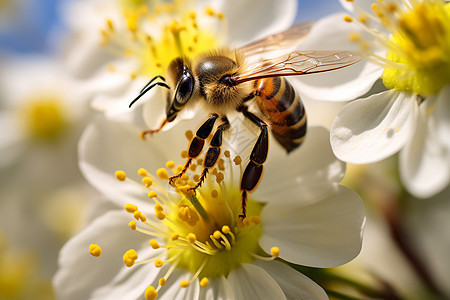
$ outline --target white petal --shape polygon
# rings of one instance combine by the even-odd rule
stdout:
[[[259,1],[256,9],[254,1],[246,1],[236,0],[232,1],[226,0],[221,0],[212,6],[215,6],[226,14],[228,29],[228,40],[224,42],[228,45],[237,46],[245,44],[253,40],[256,40],[281,31],[292,25],[294,20],[297,9],[297,1],[290,0],[284,1],[281,6],[279,1],[269,0]],[[245,11],[245,17],[242,16]]]
[[[235,299],[234,297],[233,290],[230,284],[227,279],[223,277],[215,278],[209,280],[208,286],[201,288],[200,291],[199,300],[218,299],[228,300]]]
[[[239,300],[244,299],[285,299],[286,297],[278,284],[265,270],[255,265],[249,264],[242,264],[241,267],[231,272],[228,278],[228,280],[234,292],[234,297]]]
[[[0,112],[0,128],[7,129],[3,131],[0,137],[0,151],[1,155],[0,160],[0,168],[6,167],[8,165],[16,161],[23,153],[25,149],[23,142],[25,141],[25,137],[22,132],[15,125],[16,121],[16,117],[13,112]]]
[[[275,141],[271,143],[268,159],[265,165],[265,170],[262,181],[256,192],[261,201],[277,201],[279,193],[285,193],[292,201],[296,201],[292,188],[296,189],[296,193],[301,189],[309,190],[309,186],[329,182],[339,182],[343,178],[345,171],[345,164],[338,160],[336,158],[332,152],[329,141],[329,134],[326,129],[319,127],[309,127],[305,142],[299,148],[288,154],[277,145]]]
[[[381,76],[383,69],[379,66],[364,60],[354,65],[337,70],[314,74],[310,74],[302,76],[296,76],[290,79],[294,86],[302,94],[311,99],[330,101],[348,101],[363,95],[370,90],[376,80]],[[352,32],[360,32],[364,35],[359,28],[354,25],[343,21],[344,14],[338,13],[325,18],[316,23],[308,37],[298,46],[299,50],[359,50],[357,45],[348,41],[348,35]]]
[[[59,261],[59,269],[54,278],[53,283],[58,298],[63,299],[88,299],[88,295],[98,288],[108,283],[124,266],[121,257],[128,249],[133,248],[137,249],[141,245],[147,241],[140,235],[131,231],[127,225],[130,219],[130,215],[123,211],[111,211],[106,213],[89,225],[86,229],[66,243],[60,252]],[[88,249],[91,243],[98,244],[102,249],[102,255],[99,257],[93,257],[89,254]]]
[[[436,100],[436,104],[432,114],[434,116],[436,123],[436,128],[437,134],[442,144],[450,151],[450,100],[449,102],[450,96],[450,85],[448,85],[442,89],[438,95]]]
[[[198,299],[200,292],[200,287],[198,279],[193,282],[186,288],[179,287],[182,280],[191,280],[192,274],[183,269],[176,269],[169,278],[166,285],[159,291],[157,299]]]
[[[379,94],[373,95],[367,98],[355,101],[349,104],[339,113],[334,122],[331,129],[331,144],[334,152],[339,159],[353,163],[370,163],[379,161],[392,155],[399,151],[411,137],[417,115],[417,103],[413,95],[391,91],[387,91]]]
[[[176,145],[183,133],[174,131],[175,140],[170,133],[160,133],[157,140],[150,138],[143,142],[139,137],[140,130],[130,124],[109,121],[104,118],[100,118],[86,129],[79,143],[80,168],[83,174],[90,183],[114,202],[121,206],[127,203],[133,203],[137,205],[148,202],[145,197],[146,192],[128,182],[120,182],[116,180],[114,174],[116,170],[123,170],[132,178],[139,182],[140,178],[137,174],[137,170],[142,167],[154,174],[157,169],[164,166],[166,161],[178,157],[184,145]]]
[[[361,248],[362,230],[365,218],[363,204],[359,196],[353,191],[343,186],[335,184],[330,186],[315,186],[316,194],[323,193],[319,198],[309,198],[299,193],[295,193],[298,197],[298,202],[286,201],[280,197],[278,202],[267,203],[262,212],[261,217],[264,223],[263,236],[260,240],[260,246],[269,253],[272,246],[280,247],[280,257],[288,261],[298,264],[316,267],[334,267],[345,263],[357,256]]]
[[[371,6],[373,2],[372,0],[358,0],[356,4],[366,12],[372,12]],[[353,4],[355,2],[351,2],[346,0],[339,0],[339,1],[343,7],[347,9],[347,10],[355,13],[356,14],[360,13],[357,11],[355,11]]]
[[[421,104],[419,115],[417,119],[416,129],[411,139],[400,153],[399,164],[400,162],[400,173],[402,181],[408,191],[417,197],[424,198],[428,198],[435,195],[444,189],[450,183],[450,149],[444,146],[439,139],[435,114],[428,115],[431,102],[438,99],[427,99]]]
[[[313,299],[317,300],[324,299],[322,300],[328,299],[328,297],[324,290],[316,283],[306,276],[283,263],[278,261],[267,262],[261,261],[255,261],[255,264],[261,267],[265,270],[277,281],[284,293],[287,299],[291,299],[308,300]]]

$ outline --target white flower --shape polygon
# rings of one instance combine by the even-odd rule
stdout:
[[[113,210],[101,215],[85,230],[66,244],[60,255],[60,269],[53,281],[59,299],[101,299],[107,298],[136,299],[145,296],[152,300],[157,290],[158,297],[200,299],[246,299],[250,298],[289,299],[327,299],[325,292],[309,279],[280,262],[272,260],[278,256],[292,263],[318,267],[331,267],[343,264],[355,257],[360,251],[364,212],[362,201],[356,193],[338,184],[344,173],[344,164],[333,157],[328,140],[328,132],[320,128],[311,128],[307,139],[300,149],[287,157],[280,146],[272,143],[264,178],[256,191],[250,195],[248,216],[243,222],[237,217],[241,213],[239,185],[241,166],[233,161],[233,155],[227,152],[218,164],[216,171],[212,171],[190,203],[187,199],[193,195],[179,192],[167,184],[167,172],[177,172],[174,161],[185,143],[172,137],[183,135],[180,125],[159,134],[158,139],[138,140],[139,129],[122,123],[102,119],[88,127],[80,143],[80,166],[88,181],[110,199],[118,207],[124,207],[138,219],[128,225],[139,233],[125,226],[134,217],[121,209]],[[123,182],[118,182],[113,175],[118,168],[131,172],[138,171],[139,176],[128,175]],[[102,248],[101,257],[90,257],[88,250],[89,244],[96,244]],[[176,185],[179,190],[185,190],[183,184],[192,185],[188,178],[181,178]],[[168,161],[166,168],[147,172],[141,167],[156,170],[162,161]],[[136,265],[127,270],[120,261],[122,255],[127,265]],[[198,164],[195,171],[189,171],[190,175],[202,172]],[[119,171],[116,176],[123,180],[125,174]]]
[[[373,1],[341,1],[355,16],[356,22],[349,16],[344,17],[350,24],[343,22],[344,16],[336,15],[319,22],[318,27],[330,29],[327,34],[346,43],[349,38],[367,54],[366,68],[372,70],[369,76],[362,70],[352,78],[343,76],[338,78],[332,74],[324,74],[339,84],[328,91],[348,100],[362,95],[371,88],[376,78],[381,75],[385,86],[391,89],[348,104],[337,116],[331,128],[331,143],[334,152],[339,159],[353,163],[370,163],[382,160],[400,151],[400,175],[403,183],[409,192],[419,197],[425,198],[436,194],[450,183],[450,158],[449,129],[450,110],[448,98],[450,97],[450,65],[449,61],[450,39],[449,5],[439,0],[372,3]],[[310,39],[319,40],[320,31]],[[368,12],[371,6],[372,13]]]

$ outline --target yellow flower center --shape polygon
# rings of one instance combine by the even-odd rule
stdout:
[[[51,95],[44,95],[35,97],[25,102],[20,112],[21,114],[19,119],[21,120],[23,128],[30,138],[31,140],[42,141],[54,141],[59,139],[63,135],[69,124],[67,109],[64,104],[64,103],[59,97]]]
[[[241,194],[238,184],[235,180],[242,170],[240,157],[232,159],[229,152],[225,150],[225,159],[219,159],[216,167],[212,169],[202,186],[194,193],[191,189],[200,178],[195,172],[203,168],[202,159],[190,166],[189,170],[170,184],[169,174],[178,174],[184,167],[171,161],[166,163],[166,168],[158,169],[155,177],[142,168],[138,170],[144,188],[148,194],[148,198],[154,201],[154,217],[148,217],[148,212],[141,211],[136,205],[128,204],[123,208],[135,218],[127,225],[133,230],[146,234],[149,238],[149,247],[156,249],[165,249],[162,253],[148,260],[139,260],[139,254],[133,249],[128,250],[123,257],[124,263],[129,267],[140,264],[151,263],[157,268],[170,264],[167,274],[161,278],[157,287],[149,286],[145,294],[147,299],[154,299],[161,288],[165,285],[175,268],[183,269],[192,274],[191,279],[182,281],[179,286],[187,287],[198,278],[201,287],[208,286],[209,278],[226,277],[243,263],[251,263],[255,258],[263,260],[272,260],[279,256],[279,249],[275,246],[268,255],[260,248],[259,243],[263,228],[263,221],[259,216],[263,206],[250,196],[247,203],[248,217],[242,220],[239,216],[241,212]],[[99,245],[93,244],[88,248],[92,256],[100,256],[101,250]],[[116,178],[121,181],[133,181],[122,171],[116,171]],[[153,189],[156,185],[165,193],[157,194]],[[184,150],[182,157],[186,154]]]
[[[426,1],[405,1],[403,6],[395,1],[386,2],[380,1],[372,5],[373,16],[363,12],[359,24],[376,37],[387,49],[388,53],[385,59],[378,57],[368,50],[370,57],[385,67],[383,81],[387,88],[418,94],[425,96],[438,93],[443,86],[450,83],[450,6],[441,0],[428,0]],[[378,31],[368,27],[368,20],[373,20],[379,23],[390,32],[390,36],[385,36]],[[365,50],[369,44],[358,40]],[[352,40],[356,40],[353,35]]]
[[[102,43],[107,49],[137,60],[139,65],[130,74],[133,79],[139,75],[152,76],[164,74],[169,64],[174,58],[182,56],[194,56],[205,51],[216,48],[219,42],[218,38],[225,34],[212,28],[221,27],[220,31],[225,30],[225,19],[223,13],[215,11],[208,7],[200,14],[188,9],[195,6],[191,3],[186,1],[179,1],[157,3],[150,6],[138,5],[133,1],[124,1],[123,8],[123,20],[115,20],[107,19],[105,28],[101,29]],[[210,26],[206,28],[200,28],[198,17],[220,26]],[[115,71],[115,66],[109,66],[110,71]]]

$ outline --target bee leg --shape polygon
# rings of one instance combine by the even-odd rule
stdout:
[[[221,152],[222,140],[223,131],[227,130],[231,126],[227,118],[223,116],[222,120],[225,122],[223,124],[219,125],[210,143],[210,147],[207,152],[203,164],[204,168],[200,177],[199,181],[195,187],[188,189],[194,191],[202,185],[209,170],[211,168],[216,164]]]
[[[142,140],[145,140],[145,136],[147,135],[151,135],[158,132],[162,130],[164,126],[168,123],[167,119],[164,119],[164,120],[159,127],[159,128],[151,130],[146,130],[141,132],[140,135],[139,135]]]
[[[249,120],[260,128],[261,132],[254,146],[250,156],[250,160],[244,171],[241,181],[241,186],[240,188],[242,192],[241,200],[242,202],[242,213],[239,217],[243,220],[246,216],[247,193],[250,193],[255,190],[257,186],[261,179],[263,171],[263,165],[267,158],[268,150],[268,127],[266,123],[258,117],[252,113],[247,110],[247,107],[241,107],[240,110],[244,115]]]
[[[192,161],[194,159],[200,154],[203,148],[205,140],[210,134],[214,126],[214,124],[219,115],[215,114],[212,114],[209,119],[205,121],[197,131],[196,136],[192,138],[188,150],[188,159],[180,173],[176,175],[169,178],[169,182],[172,186],[174,180],[182,176],[186,172]]]

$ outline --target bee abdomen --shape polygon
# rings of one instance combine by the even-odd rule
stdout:
[[[303,141],[306,134],[306,130],[307,126],[305,109],[298,94],[289,82],[284,77],[274,77],[259,80],[255,82],[255,86],[257,93],[257,103],[262,112],[269,120],[271,124],[271,130],[276,140],[289,152],[297,148]]]

